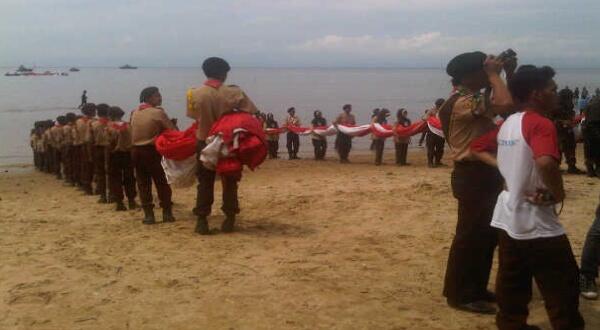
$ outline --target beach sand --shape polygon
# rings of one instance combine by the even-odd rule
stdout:
[[[141,225],[142,211],[114,212],[113,206],[96,204],[96,197],[88,197],[48,175],[11,167],[1,168],[0,178],[0,329],[401,329],[494,329],[494,317],[473,315],[448,308],[441,293],[446,261],[456,222],[456,204],[449,187],[450,168],[427,169],[422,150],[410,150],[411,167],[392,166],[392,151],[387,151],[387,166],[375,167],[370,154],[351,155],[354,164],[340,165],[330,149],[329,160],[321,162],[305,159],[291,162],[286,160],[268,161],[256,172],[245,171],[240,190],[242,211],[236,233],[199,236],[193,233],[195,222],[191,212],[195,197],[195,188],[174,190],[176,224]],[[582,176],[565,176],[567,198],[561,218],[566,228],[578,262],[586,232],[592,221],[600,190],[600,181]],[[581,309],[589,329],[600,329],[600,302],[581,300]],[[531,306],[530,323],[550,329],[541,297],[536,289]],[[216,198],[214,214],[208,221],[216,230],[221,224],[220,198]],[[489,288],[495,283],[495,268]]]

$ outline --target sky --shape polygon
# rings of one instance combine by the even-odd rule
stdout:
[[[600,68],[600,0],[306,0],[209,0],[0,0],[0,66],[34,65],[39,66],[118,66],[127,63],[139,66],[200,66],[206,56],[220,56],[225,58],[235,67],[443,67],[451,57],[462,52],[478,50],[494,54],[513,47],[522,63],[546,64],[566,68]]]

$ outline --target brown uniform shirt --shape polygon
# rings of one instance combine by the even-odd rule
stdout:
[[[484,95],[476,96],[471,93],[463,91],[458,98],[452,109],[450,116],[447,141],[451,148],[452,152],[452,157],[454,161],[466,161],[475,160],[470,151],[471,142],[478,137],[495,128],[495,124],[493,120],[495,114],[485,106]]]
[[[73,127],[71,124],[67,124],[62,127],[63,133],[63,139],[62,146],[66,147],[74,145],[73,144]]]
[[[92,141],[91,126],[92,119],[88,117],[83,117],[78,119],[75,123],[75,128],[73,131],[73,144],[77,146],[82,145],[88,143]]]
[[[43,148],[42,146],[42,148],[44,152],[49,150],[50,145],[51,147],[51,142],[50,129],[46,129],[42,134],[42,138],[41,139]]]
[[[356,125],[356,122],[355,117],[353,114],[349,114],[345,112],[342,112],[336,119],[334,123],[346,126],[347,125]]]
[[[99,146],[109,146],[109,139],[107,135],[107,125],[108,121],[104,119],[99,119],[91,123],[91,133],[92,131],[94,145]]]
[[[293,115],[288,115],[288,116],[286,119],[285,126],[295,126],[297,127],[301,125],[301,123],[299,118],[297,115],[291,116]]]
[[[30,145],[33,150],[33,151],[37,151],[37,147],[38,139],[39,139],[36,133],[32,133],[30,137]]]
[[[58,149],[62,148],[64,139],[63,126],[61,125],[54,125],[50,130],[50,134],[52,139],[52,143],[53,147]]]
[[[111,152],[127,152],[131,150],[132,146],[132,133],[131,127],[128,123],[121,121],[116,122],[112,122],[108,127],[107,131],[107,135],[111,148]]]
[[[187,95],[187,116],[194,119],[198,122],[198,129],[195,137],[200,141],[205,141],[213,124],[223,115],[234,110],[243,111],[254,114],[257,110],[255,105],[239,87],[235,86],[226,86],[212,80],[208,80],[202,87],[189,89]]]
[[[132,144],[135,146],[139,146],[152,145],[157,137],[166,129],[176,129],[173,123],[170,121],[165,112],[161,107],[150,107],[140,110],[134,110],[131,116],[131,124]]]

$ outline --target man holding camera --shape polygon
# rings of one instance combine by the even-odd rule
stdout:
[[[450,61],[447,67],[447,73],[451,76],[455,92],[440,109],[439,115],[448,144],[451,148],[454,165],[451,181],[453,193],[458,202],[458,221],[448,260],[443,293],[451,307],[473,313],[494,314],[496,310],[492,304],[496,297],[487,289],[494,251],[497,244],[497,231],[489,226],[497,197],[502,189],[502,178],[497,169],[477,160],[470,152],[470,142],[497,127],[493,120],[496,115],[510,113],[513,109],[513,101],[505,83],[500,76],[502,69],[506,71],[507,77],[511,76],[516,66],[516,53],[498,57],[488,56],[481,52],[472,52],[459,55]],[[481,95],[481,89],[486,89],[485,93]]]

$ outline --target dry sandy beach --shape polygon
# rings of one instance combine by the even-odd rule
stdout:
[[[256,172],[245,171],[240,190],[242,212],[236,233],[204,237],[193,234],[194,219],[191,213],[195,196],[194,188],[174,191],[176,224],[141,225],[141,211],[113,212],[113,206],[96,204],[96,197],[88,197],[48,175],[36,173],[31,169],[4,167],[0,173],[0,329],[431,329],[495,329],[494,316],[477,316],[450,309],[441,294],[446,260],[456,221],[456,205],[449,188],[449,168],[427,169],[422,151],[412,149],[409,154],[410,167],[374,166],[370,154],[351,155],[352,165],[339,165],[331,152],[327,161],[268,161]],[[587,229],[592,221],[600,190],[600,181],[582,176],[566,176],[567,198],[562,217],[578,261]],[[581,299],[581,309],[589,329],[600,329],[600,303]],[[540,295],[535,292],[529,322],[550,329]],[[210,221],[212,228],[218,228],[222,220],[219,198]],[[392,151],[387,151],[387,164],[392,164]]]

